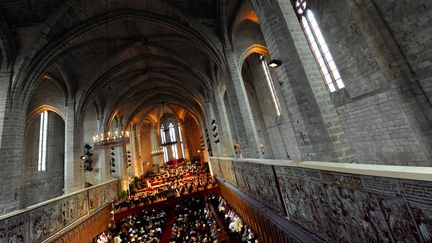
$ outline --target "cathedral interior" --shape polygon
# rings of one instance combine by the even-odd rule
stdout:
[[[75,0],[0,0],[0,242],[344,242],[432,242],[432,0],[424,0]],[[193,226],[193,219],[205,226]]]

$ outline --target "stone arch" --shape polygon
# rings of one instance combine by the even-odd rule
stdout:
[[[246,1],[240,1],[235,11],[234,17],[229,28],[229,34],[231,41],[233,38],[233,34],[244,22],[249,21],[254,23],[259,24],[259,20],[254,10],[250,4]]]
[[[60,53],[64,48],[64,43],[69,42],[87,32],[104,24],[123,19],[132,19],[143,20],[163,24],[170,27],[177,32],[190,38],[191,43],[202,48],[221,68],[225,67],[221,64],[224,62],[222,56],[220,48],[211,40],[198,30],[190,27],[192,25],[185,23],[180,23],[169,18],[144,11],[119,9],[121,10],[115,10],[94,18],[90,19],[86,22],[76,25],[65,34],[58,37],[56,41],[46,44],[42,51],[35,55],[35,57],[26,63],[22,64],[15,79],[14,87],[13,89],[15,94],[19,89],[23,89],[24,93],[27,93],[29,88],[35,81],[40,79],[41,75],[59,60],[56,54]],[[27,83],[23,81],[27,79]]]
[[[40,106],[31,112],[27,115],[26,123],[26,127],[36,119],[42,112],[47,111],[53,112],[60,116],[63,120],[64,121],[65,121],[65,117],[61,110],[53,106],[49,105],[42,105]]]
[[[265,56],[268,56],[269,54],[268,48],[260,44],[254,44],[250,46],[241,54],[239,61],[240,61],[239,66],[241,67],[246,59],[247,58],[251,55],[255,53],[258,54]]]
[[[12,66],[15,60],[15,54],[16,48],[14,44],[15,43],[4,18],[0,15],[0,71],[4,71],[9,70]]]
[[[27,98],[27,103],[23,105],[23,106],[27,112],[27,120],[32,118],[35,113],[45,111],[43,110],[48,110],[57,113],[65,122],[66,106],[67,101],[66,99],[67,91],[62,83],[59,79],[47,76],[46,76],[39,84],[36,88],[32,93],[30,97]]]
[[[245,85],[247,95],[253,118],[254,118],[256,129],[258,136],[260,148],[260,156],[267,158],[273,158],[273,154],[270,139],[268,132],[268,128],[271,127],[276,116],[280,115],[280,103],[278,102],[274,103],[273,99],[268,97],[273,97],[273,93],[277,97],[276,90],[272,90],[273,87],[269,87],[270,80],[268,80],[264,72],[261,62],[261,55],[265,53],[266,49],[262,50],[253,50],[251,47],[250,54],[243,60],[242,67],[242,75]]]

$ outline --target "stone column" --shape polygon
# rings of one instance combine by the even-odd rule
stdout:
[[[75,110],[75,105],[74,101],[70,101],[66,109],[65,120],[65,126],[66,130],[65,135],[65,188],[65,193],[67,194],[84,188],[85,181],[84,180],[84,175],[83,162],[80,158],[82,154],[84,145],[82,142],[82,129],[78,128],[83,126],[77,126]]]
[[[130,145],[128,146],[130,153],[126,155],[130,155],[132,157],[127,159],[131,161],[131,166],[129,167],[130,175],[131,176],[140,176],[140,174],[137,155],[136,151],[137,145],[136,147],[137,141],[135,134],[135,130],[136,131],[134,126],[131,126],[130,133]]]
[[[218,114],[219,128],[218,126],[219,132],[220,142],[221,146],[220,151],[221,156],[234,157],[233,145],[234,145],[232,138],[232,134],[230,128],[227,113],[225,106],[223,102],[223,98],[219,92],[215,90],[214,96],[214,100],[216,108]]]
[[[213,153],[213,156],[217,157],[221,156],[220,149],[220,143],[215,143],[215,137],[213,137],[214,131],[213,133],[212,127],[213,129],[212,121],[215,120],[218,124],[217,120],[218,120],[213,108],[212,104],[209,102],[204,102],[204,106],[207,114],[206,116],[206,120],[202,122],[206,122],[207,123],[203,125],[208,128],[208,131],[211,144]]]
[[[211,161],[209,159],[209,156],[210,158],[208,150],[209,146],[208,148],[209,145],[206,140],[206,134],[205,132],[206,126],[202,120],[201,121],[201,131],[203,135],[204,140],[207,146],[207,148],[203,151],[200,152],[203,154],[199,156],[202,157],[203,161],[207,161],[207,162]]]
[[[6,118],[7,103],[8,101],[9,92],[11,76],[11,72],[1,72],[0,75],[0,145],[4,136],[3,137],[4,122]]]
[[[228,98],[234,114],[233,115],[236,123],[240,141],[239,142],[242,148],[243,157],[253,158],[257,158],[261,157],[258,136],[249,101],[247,95],[243,79],[241,73],[241,67],[238,66],[238,61],[234,52],[232,51],[226,51],[225,54],[227,59],[230,77],[227,82],[227,86]]]
[[[9,93],[11,73],[0,73],[0,169],[0,215],[11,212],[20,208],[22,180],[22,162],[24,157],[23,152],[24,147],[25,113],[18,101],[11,105]],[[15,100],[19,100],[18,96]]]
[[[128,178],[128,170],[126,156],[126,145],[121,145],[123,146],[116,147],[115,151],[116,157],[116,170],[118,170],[118,174],[120,181],[120,185],[121,191],[126,190],[128,190],[129,183]]]
[[[109,180],[112,178],[111,173],[111,167],[110,158],[111,160],[110,151],[111,151],[110,147],[102,146],[104,147],[102,147],[98,149],[99,159],[99,172],[101,180],[101,182],[104,182]]]
[[[158,130],[152,127],[152,128],[150,134],[151,147],[151,151],[154,151],[159,150]],[[158,155],[156,156],[152,156],[152,166],[155,167],[159,168],[161,165],[160,157],[164,155]]]

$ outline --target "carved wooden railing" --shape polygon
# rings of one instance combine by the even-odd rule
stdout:
[[[56,233],[62,230],[83,218],[87,217],[113,201],[118,199],[119,183],[117,179],[110,181],[69,194],[59,197],[4,215],[0,217],[0,242],[41,242]]]
[[[297,161],[253,159],[219,158],[212,157],[210,164],[212,172],[221,180],[229,183],[236,188],[263,204],[269,209],[285,218],[288,222],[293,223],[328,242],[429,242],[432,232],[432,167],[399,166],[339,163],[312,161]]]

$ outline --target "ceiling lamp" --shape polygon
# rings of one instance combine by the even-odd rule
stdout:
[[[273,59],[275,60],[271,60],[268,64],[269,67],[274,68],[278,67],[283,63],[279,60]]]

